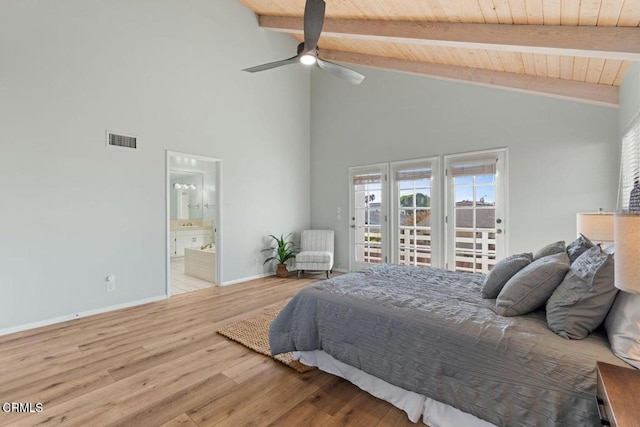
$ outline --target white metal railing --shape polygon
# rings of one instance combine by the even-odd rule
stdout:
[[[364,263],[368,263],[377,264],[382,263],[382,249],[378,247],[365,247],[360,248],[357,259]]]
[[[399,263],[404,265],[427,266],[431,266],[431,228],[423,228],[415,229],[411,227],[405,228],[401,228],[399,232],[398,248],[399,252]],[[418,232],[427,232],[430,234],[418,234]]]
[[[488,229],[456,228],[455,247],[455,270],[458,271],[487,273],[496,263],[496,229]],[[413,229],[400,229],[399,238],[399,253],[401,264],[424,266],[431,266],[431,235],[417,235],[412,233]],[[356,245],[358,261],[368,263],[382,263],[382,250],[379,244],[381,236],[380,232],[365,233],[365,245]],[[372,246],[371,241],[376,242]]]
[[[378,264],[383,262],[381,243],[382,235],[380,231],[364,231],[364,241],[356,245],[356,260],[360,262]]]
[[[487,273],[496,263],[496,229],[455,228],[455,271],[461,271]],[[463,232],[463,236],[458,234]]]

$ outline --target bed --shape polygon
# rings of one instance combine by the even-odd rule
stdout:
[[[582,340],[566,340],[554,334],[547,325],[544,311],[537,311],[524,316],[504,317],[497,315],[494,300],[481,298],[482,275],[427,268],[392,265],[380,265],[317,283],[302,290],[283,309],[270,327],[270,345],[273,354],[295,351],[302,361],[346,378],[367,391],[403,409],[414,423],[423,414],[423,421],[431,426],[455,425],[542,426],[598,426],[599,420],[594,399],[596,391],[596,361],[625,365],[611,351],[605,333],[597,331]]]

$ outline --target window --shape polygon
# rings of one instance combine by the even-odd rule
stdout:
[[[620,204],[623,211],[627,211],[631,208],[629,204],[630,200],[631,192],[635,185],[640,185],[640,116],[638,116],[622,139],[621,162],[620,185]],[[636,211],[638,208],[637,203],[633,210]]]

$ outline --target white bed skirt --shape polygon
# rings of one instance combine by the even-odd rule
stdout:
[[[321,370],[345,379],[372,395],[388,402],[405,412],[412,422],[418,422],[422,414],[424,423],[431,427],[457,427],[462,425],[472,427],[495,427],[494,425],[453,407],[424,396],[393,385],[365,372],[337,360],[323,351],[308,351],[294,352],[293,358],[308,366],[315,366]]]

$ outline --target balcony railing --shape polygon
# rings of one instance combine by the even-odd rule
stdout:
[[[496,263],[496,229],[491,229],[455,228],[455,270],[480,273],[486,273],[490,271]]]
[[[431,228],[410,228],[401,228],[399,231],[399,263],[404,265],[425,266],[431,266]]]
[[[456,228],[455,249],[455,271],[486,273],[496,264],[496,229],[490,229]],[[423,266],[431,266],[431,234],[417,234],[415,229],[400,229],[399,242],[399,256],[400,264]],[[366,245],[357,245],[357,259],[361,262],[376,264],[383,263],[382,252],[379,242],[381,236],[380,232],[365,233]],[[429,230],[416,230],[420,231],[431,231]]]

